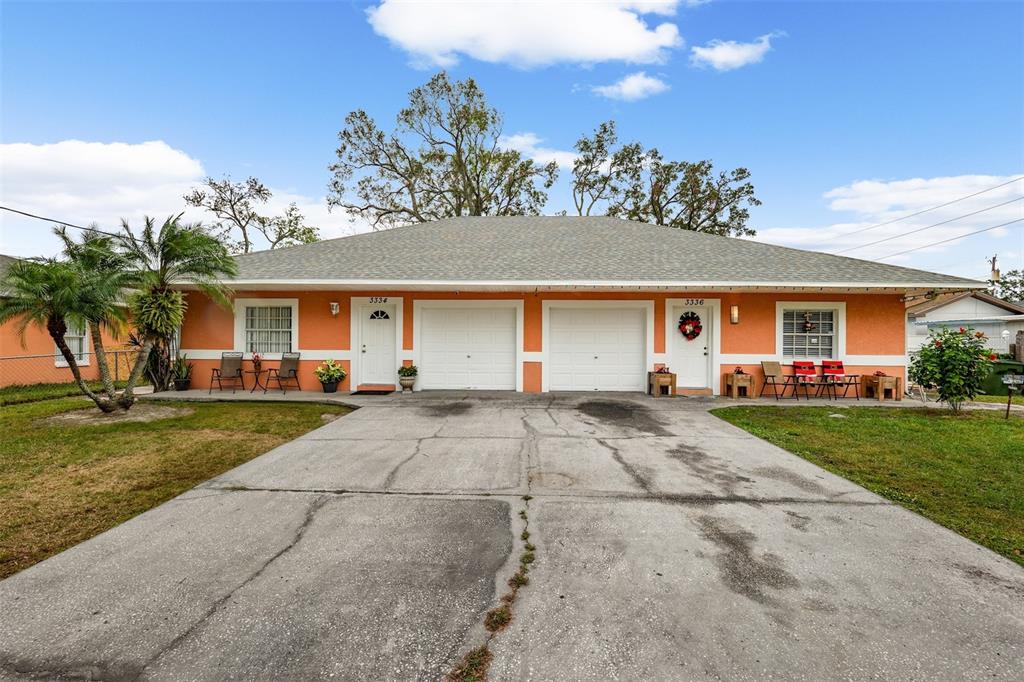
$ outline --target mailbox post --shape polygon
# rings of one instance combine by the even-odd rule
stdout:
[[[1011,409],[1012,399],[1015,391],[1020,390],[1023,385],[1024,387],[1024,374],[1019,375],[1015,374],[1006,374],[1001,377],[1002,382],[1007,386],[1008,399],[1006,409],[1005,418],[1009,419]]]

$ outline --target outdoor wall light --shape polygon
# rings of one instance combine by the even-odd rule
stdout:
[[[340,306],[338,302],[331,301],[329,305],[332,316],[337,316],[340,310]]]
[[[729,318],[731,324],[739,324],[739,305],[731,305],[729,311]]]

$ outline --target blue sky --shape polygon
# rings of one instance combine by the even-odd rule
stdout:
[[[764,205],[753,212],[751,223],[763,240],[825,251],[893,238],[848,255],[875,258],[1024,216],[1022,201],[902,238],[902,233],[1024,195],[1021,181],[943,209],[850,237],[846,233],[1000,184],[1024,172],[1024,2],[835,2],[636,2],[612,0],[551,10],[550,3],[520,3],[500,16],[452,2],[393,6],[369,15],[381,2],[2,3],[0,140],[4,146],[3,203],[74,222],[110,224],[119,216],[174,211],[181,191],[204,174],[260,177],[284,200],[295,200],[332,237],[349,228],[321,208],[337,134],[346,112],[361,107],[388,127],[409,92],[444,64],[455,78],[475,77],[505,117],[505,133],[539,141],[523,150],[537,156],[570,150],[575,139],[609,117],[618,121],[621,137],[657,146],[666,156],[691,160],[711,157],[719,168],[748,167]],[[985,256],[999,253],[1005,269],[1024,266],[1024,222],[1010,227],[886,261],[982,277]],[[0,252],[24,255],[53,252],[46,224],[2,218]],[[633,101],[609,98],[593,90],[641,72],[662,91]],[[571,207],[567,182],[552,189],[548,212]],[[69,139],[91,144],[59,146]]]

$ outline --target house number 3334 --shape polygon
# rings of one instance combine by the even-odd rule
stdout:
[[[369,298],[369,302],[373,304],[379,304],[388,303],[388,298],[386,297],[374,296]]]

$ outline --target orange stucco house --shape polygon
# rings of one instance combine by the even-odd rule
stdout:
[[[905,303],[910,297],[984,287],[981,282],[843,257],[602,217],[465,217],[239,256],[233,308],[222,309],[195,291],[188,294],[189,307],[181,334],[181,348],[196,365],[192,385],[206,387],[223,351],[259,352],[272,363],[284,351],[301,352],[300,377],[304,389],[318,389],[312,368],[327,358],[340,361],[350,373],[340,389],[350,391],[394,387],[397,367],[415,363],[420,371],[416,390],[459,389],[546,391],[643,391],[648,371],[667,365],[676,375],[681,393],[721,394],[725,375],[740,366],[759,377],[761,360],[842,359],[850,372],[905,375]],[[690,339],[679,330],[682,319],[700,321],[700,334]]]

